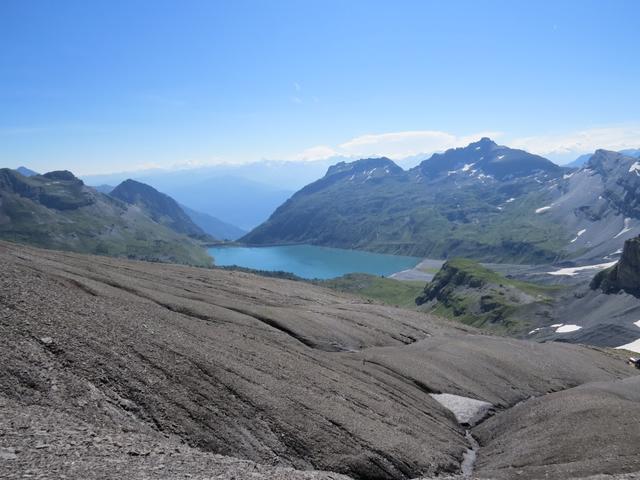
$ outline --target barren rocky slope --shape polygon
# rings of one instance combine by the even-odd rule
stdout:
[[[593,382],[634,388],[636,379],[616,382],[637,373],[622,362],[623,353],[556,343],[539,344],[490,336],[416,312],[373,304],[303,283],[254,276],[245,273],[138,262],[57,252],[0,242],[0,362],[0,476],[10,478],[33,477],[107,478],[111,475],[144,478],[339,478],[338,474],[275,470],[281,467],[338,472],[360,479],[414,478],[422,475],[457,474],[469,442],[452,414],[431,397],[430,393],[451,393],[494,403],[497,415],[474,429],[480,431],[480,473],[489,471],[492,478],[511,478],[512,466],[495,442],[512,439],[519,420],[514,405],[521,409],[553,401],[556,395],[577,395],[595,386],[575,387]],[[624,415],[608,415],[607,405],[618,409],[620,398],[616,393],[582,403],[594,420],[582,427],[581,450],[564,454],[565,439],[549,429],[536,429],[518,443],[518,468],[526,478],[555,478],[608,472],[609,463],[594,464],[592,456],[605,428],[608,447],[636,451],[620,464],[619,472],[640,471],[637,441],[629,447]],[[576,420],[573,407],[561,402],[547,410],[555,415],[557,428],[570,428]],[[525,452],[544,442],[555,452],[554,457],[528,457]],[[490,421],[500,425],[487,433],[482,430]],[[630,396],[629,405],[637,409],[637,399]]]

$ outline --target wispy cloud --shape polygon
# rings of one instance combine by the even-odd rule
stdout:
[[[367,134],[352,138],[336,146],[320,145],[310,148],[292,156],[296,160],[315,160],[332,156],[344,156],[358,158],[367,157],[386,156],[396,160],[420,154],[427,154],[465,145],[486,136],[493,138],[501,136],[502,132],[479,132],[462,136],[442,131],[424,130],[415,130],[374,134]]]
[[[632,124],[633,125],[612,126],[588,129],[561,134],[532,136],[513,139],[508,145],[542,155],[553,156],[560,156],[577,155],[592,152],[597,149],[620,150],[630,148],[640,148],[640,124]]]
[[[555,159],[570,160],[581,154],[592,152],[598,149],[620,150],[630,148],[640,148],[640,123],[631,125],[600,127],[562,134],[521,137],[510,136],[503,132],[491,131],[478,132],[467,135],[459,135],[443,131],[423,130],[403,131],[363,135],[355,137],[337,145],[318,145],[304,150],[291,156],[292,160],[308,161],[337,156],[356,158],[386,156],[396,160],[423,154],[428,154],[466,145],[483,137],[488,137],[514,148],[519,148]]]

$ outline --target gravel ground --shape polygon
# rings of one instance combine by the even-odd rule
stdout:
[[[638,373],[623,363],[623,353],[558,343],[540,344],[491,336],[417,312],[373,304],[310,285],[235,272],[128,261],[34,249],[0,242],[0,363],[0,477],[5,478],[251,478],[340,478],[334,473],[284,471],[288,468],[337,472],[356,478],[394,479],[457,474],[469,443],[452,413],[435,401],[429,394],[450,393],[493,403],[499,411],[476,429],[509,414],[518,403],[533,397],[549,398],[592,382],[614,382]],[[545,441],[558,452],[552,463],[535,466],[549,478],[567,478],[572,469],[558,470],[554,465],[569,458],[579,474],[604,473],[590,457],[574,459],[563,447],[563,437],[543,428],[522,441],[519,452]],[[609,417],[602,407],[584,435],[593,445],[599,444],[596,432],[605,427],[609,444],[618,445],[627,433],[621,416]],[[481,443],[482,472],[502,471],[505,460],[487,440],[512,435],[507,427]],[[639,469],[632,459],[624,464],[625,473]],[[571,415],[571,407],[558,403],[559,412]],[[615,394],[601,401],[616,406]],[[518,425],[514,416],[506,425]]]

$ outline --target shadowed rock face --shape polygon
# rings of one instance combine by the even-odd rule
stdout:
[[[3,448],[19,446],[14,464],[41,472],[43,468],[77,478],[99,478],[108,462],[140,479],[156,465],[167,463],[167,472],[183,461],[197,478],[199,465],[210,465],[213,470],[236,460],[213,458],[214,453],[281,467],[328,470],[363,479],[399,479],[457,472],[469,442],[454,416],[429,395],[435,393],[449,393],[492,403],[498,409],[508,409],[522,400],[596,381],[607,382],[634,374],[613,352],[556,343],[538,344],[490,336],[419,313],[373,304],[304,283],[258,277],[245,273],[154,264],[54,252],[0,243],[0,362],[0,413],[5,434],[0,440]],[[267,479],[271,467],[237,464],[240,479],[254,468]],[[73,471],[69,458],[82,457],[86,476]],[[45,418],[59,419],[60,428],[39,438],[36,432],[51,429]],[[548,437],[543,430],[529,441],[563,442],[562,436]],[[15,471],[7,462],[0,463],[0,475]],[[289,478],[328,478],[320,475],[302,474]],[[42,437],[53,446],[35,448]],[[613,442],[617,425],[610,426]],[[34,435],[24,441],[24,431]],[[89,468],[95,457],[96,470]],[[21,422],[32,422],[21,430]]]
[[[591,284],[592,289],[600,289],[605,293],[617,293],[621,291],[640,297],[640,237],[636,237],[625,242],[621,258],[616,265],[608,269],[598,273],[594,278]]]
[[[85,188],[83,182],[68,171],[55,171],[40,175],[25,176],[15,171],[8,169],[0,169],[0,195],[4,191],[9,194],[17,194],[23,197],[28,198],[48,208],[62,211],[69,210],[75,210],[79,208],[94,204],[96,200],[92,192]]]

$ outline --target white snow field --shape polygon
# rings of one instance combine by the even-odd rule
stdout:
[[[490,403],[466,397],[444,393],[442,394],[431,394],[431,396],[443,406],[452,412],[459,424],[472,426],[484,418],[494,406]]]

